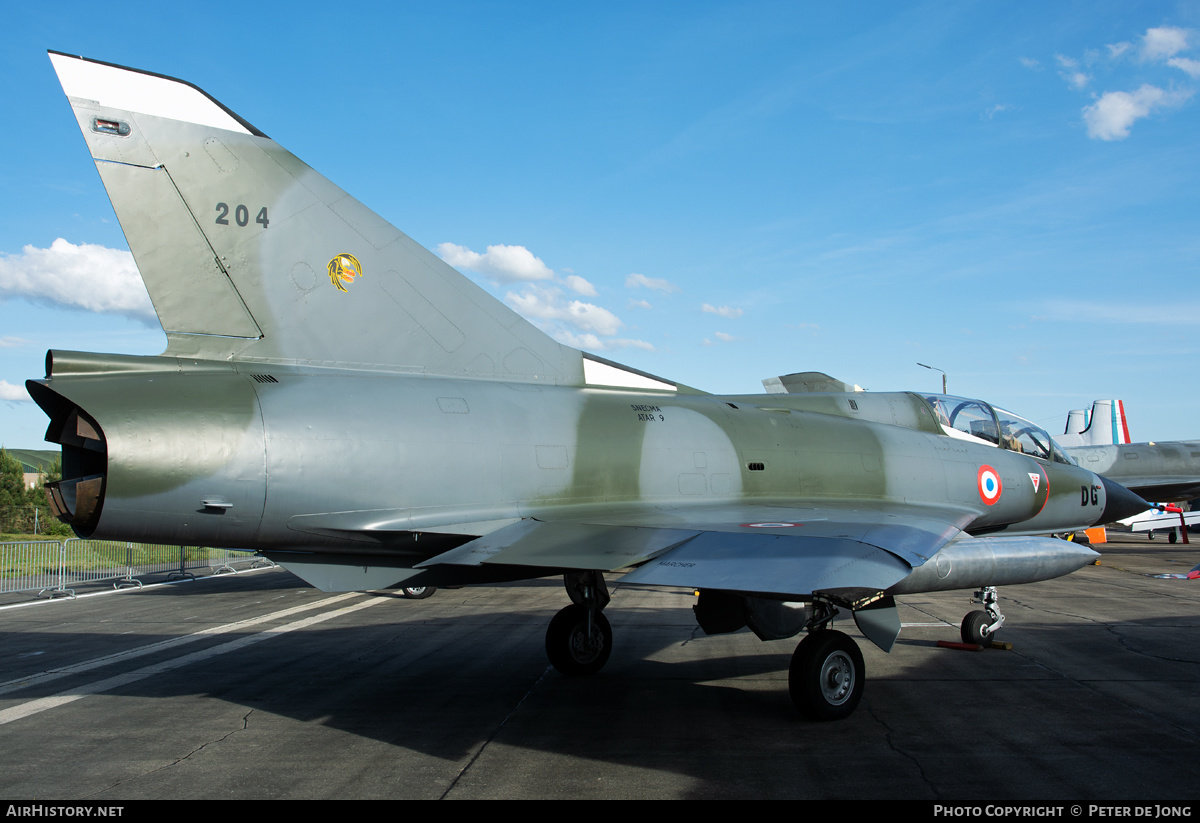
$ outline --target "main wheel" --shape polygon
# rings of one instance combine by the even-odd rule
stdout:
[[[793,656],[789,672],[789,689],[794,704],[803,715],[812,720],[823,721],[843,719],[853,713],[861,698],[865,681],[865,671],[862,655],[854,641],[842,632],[825,629],[813,632],[799,644]]]
[[[559,611],[548,625],[545,642],[547,655],[554,668],[567,676],[591,675],[602,669],[612,652],[612,632],[609,622],[601,611],[593,611],[589,629],[588,608],[574,604]]]
[[[986,611],[976,610],[969,613],[964,617],[960,629],[961,638],[964,643],[987,646],[991,643],[991,635],[986,634],[983,630],[993,622],[991,617]]]
[[[402,591],[405,597],[411,599],[425,599],[431,596],[437,591],[437,587],[427,586],[421,587],[403,587]]]

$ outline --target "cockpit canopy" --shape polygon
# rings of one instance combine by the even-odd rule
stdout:
[[[938,421],[949,436],[1003,448],[1046,460],[1069,464],[1074,463],[1063,454],[1045,430],[1024,418],[979,400],[946,395],[924,395],[924,399],[930,404]]]

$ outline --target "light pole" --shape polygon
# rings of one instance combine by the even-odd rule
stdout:
[[[948,394],[946,380],[946,374],[943,370],[921,363],[916,364],[928,369],[938,371],[942,373],[943,394]]]

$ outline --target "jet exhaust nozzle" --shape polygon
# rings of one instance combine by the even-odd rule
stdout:
[[[89,536],[98,522],[103,505],[107,476],[107,442],[103,431],[95,418],[82,409],[46,387],[43,382],[30,380],[26,384],[30,394],[51,419],[45,439],[62,446],[62,476],[60,480],[44,484],[46,496],[52,513],[61,521],[73,527],[80,536]]]

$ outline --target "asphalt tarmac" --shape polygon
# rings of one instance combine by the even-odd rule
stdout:
[[[423,601],[386,593],[324,594],[279,568],[32,605],[9,598],[0,607],[0,797],[69,800],[315,798],[476,799],[531,798],[915,799],[940,803],[1040,801],[1169,803],[1200,798],[1200,580],[1160,578],[1153,574],[1184,573],[1200,562],[1200,543],[1186,545],[1125,535],[1104,546],[1102,562],[1058,580],[1000,589],[1008,650],[964,651],[937,647],[937,640],[958,641],[958,623],[972,607],[969,591],[907,597],[899,604],[904,630],[890,655],[862,639],[850,618],[835,626],[860,640],[868,677],[863,703],[849,720],[817,724],[800,719],[787,696],[787,671],[795,640],[762,642],[747,631],[707,638],[695,625],[692,592],[611,586],[615,649],[606,668],[595,678],[565,678],[548,666],[543,646],[546,624],[568,600],[559,580],[441,591]]]

